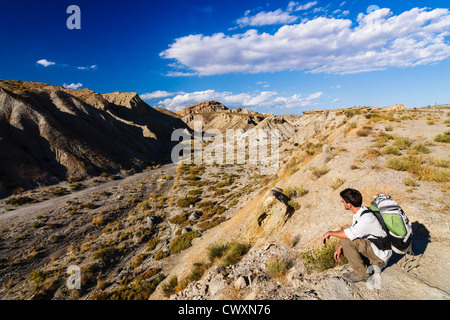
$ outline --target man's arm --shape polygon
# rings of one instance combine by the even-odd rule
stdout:
[[[349,239],[348,237],[343,230],[339,231],[330,231],[326,233],[323,237],[322,243],[325,245],[328,238],[332,236],[343,239]]]

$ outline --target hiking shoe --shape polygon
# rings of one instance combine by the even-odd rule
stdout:
[[[344,273],[342,277],[347,281],[353,283],[355,283],[365,281],[369,278],[369,275],[365,276],[364,277],[359,275],[354,272],[350,272],[348,273]]]

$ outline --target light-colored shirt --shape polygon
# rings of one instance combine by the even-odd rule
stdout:
[[[354,240],[359,238],[368,239],[366,240],[374,239],[377,237],[383,237],[387,236],[385,232],[377,219],[373,214],[369,213],[362,215],[361,214],[369,208],[365,207],[361,207],[356,214],[353,215],[353,223],[351,227],[344,230],[344,232],[350,240]],[[392,255],[392,250],[380,250],[375,244],[371,242],[371,246],[376,256],[383,260],[386,263]]]

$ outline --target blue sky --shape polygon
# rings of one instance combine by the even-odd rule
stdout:
[[[414,107],[450,103],[450,13],[447,1],[386,1],[382,0],[340,1],[311,0],[283,1],[230,0],[226,1],[144,1],[26,0],[2,1],[0,15],[0,80],[29,80],[77,88],[87,88],[100,93],[119,91],[139,93],[152,107],[164,107],[174,111],[191,104],[207,100],[218,100],[230,108],[245,107],[258,111],[279,114],[301,114],[302,110],[371,106],[382,107],[399,103]],[[66,23],[70,15],[65,12],[70,5],[77,5],[81,11],[81,30],[68,30]]]

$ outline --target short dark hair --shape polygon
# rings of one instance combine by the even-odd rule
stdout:
[[[350,203],[351,204],[355,207],[357,208],[362,206],[363,198],[361,194],[358,190],[352,189],[348,188],[350,189],[346,189],[341,192],[340,195],[344,200],[346,203]]]

